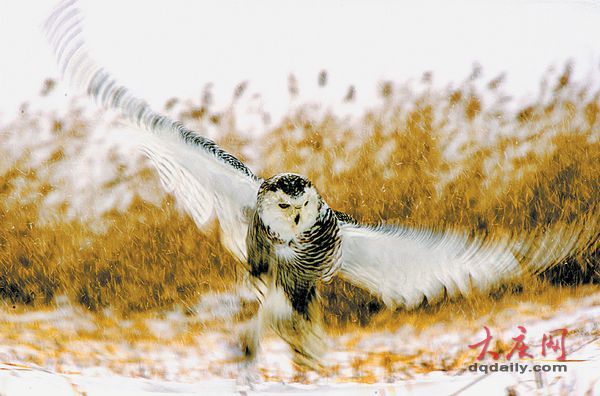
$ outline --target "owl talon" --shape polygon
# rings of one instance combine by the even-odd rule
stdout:
[[[253,364],[246,361],[239,365],[239,373],[236,379],[236,387],[240,390],[256,390],[256,386],[260,384],[262,380],[261,376],[254,364]]]

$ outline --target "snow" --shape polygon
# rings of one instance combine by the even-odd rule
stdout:
[[[23,395],[132,394],[137,395],[222,394],[271,395],[284,394],[379,395],[416,394],[505,395],[509,388],[520,394],[558,395],[569,394],[600,395],[600,293],[567,300],[554,307],[538,304],[524,303],[468,323],[440,323],[419,331],[406,324],[395,330],[378,331],[371,328],[328,337],[329,350],[325,357],[326,366],[337,371],[323,376],[308,372],[300,383],[290,362],[287,347],[280,339],[269,335],[263,344],[257,365],[262,379],[251,388],[236,385],[236,378],[240,370],[235,340],[236,329],[244,324],[234,320],[236,309],[226,312],[214,311],[214,301],[233,302],[234,294],[208,294],[198,306],[198,316],[187,316],[178,311],[143,319],[150,332],[137,339],[124,340],[118,331],[79,308],[70,306],[65,300],[57,310],[15,313],[4,307],[0,318],[0,393],[4,396]],[[468,367],[474,362],[492,364],[497,361],[476,362],[476,353],[466,346],[482,339],[483,325],[489,326],[494,336],[507,344],[518,332],[515,326],[522,325],[528,330],[526,340],[535,359],[499,360],[500,364],[517,363],[528,366],[524,373],[506,372],[471,372]],[[551,356],[541,359],[538,342],[542,334],[561,327],[568,328],[566,372],[535,373],[530,370],[534,364],[563,364]],[[82,338],[78,336],[83,328],[89,330],[93,323],[104,332],[101,338]],[[400,359],[390,373],[380,365],[383,355]],[[118,324],[123,328],[134,328],[134,323]],[[162,332],[153,339],[157,326]],[[60,329],[60,335],[52,335],[55,329]],[[183,339],[191,334],[191,343]],[[463,359],[451,367],[456,358]]]
[[[287,395],[291,394],[314,395],[392,395],[408,394],[419,395],[444,394],[477,395],[485,394],[490,396],[507,394],[507,389],[513,389],[517,394],[540,395],[600,395],[600,345],[588,345],[571,356],[572,359],[580,359],[588,361],[567,363],[568,370],[566,374],[543,373],[540,377],[529,371],[523,374],[511,373],[461,373],[432,372],[409,380],[390,383],[361,384],[357,383],[337,383],[305,385],[296,383],[265,382],[257,385],[253,389],[237,387],[235,379],[216,379],[196,381],[192,383],[142,378],[134,378],[115,375],[93,376],[74,373],[61,373],[39,368],[10,364],[0,364],[0,389],[5,396],[66,395],[177,395],[195,394],[210,395],[238,394],[253,395]]]
[[[164,395],[214,395],[233,394],[235,390],[235,380],[222,380],[200,381],[193,384],[145,379],[140,379],[117,376],[96,377],[84,376],[77,374],[63,374],[42,369],[23,366],[0,364],[0,390],[4,396],[64,395],[125,395],[129,396],[140,395],[151,395],[155,396]]]

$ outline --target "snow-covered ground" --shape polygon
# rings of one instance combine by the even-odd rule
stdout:
[[[511,390],[519,394],[560,395],[600,395],[600,292],[583,298],[570,299],[554,307],[524,303],[467,323],[459,318],[454,323],[441,323],[419,331],[408,325],[385,331],[369,328],[329,337],[329,350],[325,358],[325,374],[299,373],[290,364],[286,345],[274,336],[266,339],[258,364],[261,380],[252,389],[235,385],[239,370],[235,338],[236,328],[242,325],[234,319],[240,306],[231,295],[207,295],[199,302],[197,315],[186,315],[176,311],[157,317],[118,321],[107,311],[99,318],[63,302],[51,311],[13,313],[10,306],[3,307],[0,319],[0,394],[4,396],[21,395],[93,395],[116,394],[130,395],[183,394],[278,394],[282,393],[383,395],[414,394],[506,395]],[[511,339],[519,334],[518,325],[527,329],[525,341],[534,359],[513,357],[510,362],[501,357],[498,363],[528,365],[524,372],[471,372],[469,368],[480,351],[467,347],[484,339],[483,326],[488,326],[497,343],[489,346],[505,355],[514,343]],[[570,331],[565,338],[567,372],[533,373],[533,366],[562,364],[552,350],[544,359],[540,353],[542,335],[560,327]]]

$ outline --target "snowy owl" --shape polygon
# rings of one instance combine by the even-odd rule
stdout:
[[[455,232],[440,232],[389,225],[364,225],[347,215],[332,209],[322,197],[314,184],[305,177],[290,172],[264,178],[255,175],[246,165],[213,142],[173,120],[152,110],[146,102],[134,96],[94,62],[82,40],[81,16],[76,6],[76,0],[61,3],[47,20],[45,28],[62,75],[106,108],[115,110],[146,133],[140,145],[154,164],[164,188],[175,196],[201,229],[214,215],[220,224],[222,243],[246,267],[249,281],[256,291],[261,304],[253,323],[242,337],[242,351],[248,363],[254,361],[263,331],[270,327],[290,345],[295,362],[310,368],[318,367],[323,348],[318,284],[339,276],[381,298],[387,306],[410,308],[448,296],[464,295],[473,289],[485,290],[520,273],[521,269],[506,245],[467,237]]]

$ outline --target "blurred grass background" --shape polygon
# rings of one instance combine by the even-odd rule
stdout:
[[[424,74],[420,89],[391,82],[380,83],[380,102],[349,119],[326,109],[300,105],[259,137],[248,137],[236,131],[234,114],[213,111],[206,100],[184,103],[176,116],[188,125],[216,127],[218,143],[244,161],[244,153],[254,153],[253,167],[263,177],[284,171],[302,173],[313,181],[330,206],[371,224],[382,221],[413,226],[460,229],[476,235],[542,235],[557,225],[579,229],[581,234],[554,268],[537,277],[524,279],[488,295],[421,308],[418,313],[382,313],[381,301],[338,279],[322,289],[327,321],[334,329],[353,324],[379,323],[414,322],[419,314],[422,323],[463,310],[476,315],[502,297],[510,304],[523,300],[551,301],[585,292],[600,281],[600,260],[598,251],[600,186],[600,92],[591,91],[587,82],[572,81],[569,65],[562,74],[541,84],[539,96],[517,105],[501,91],[503,76],[482,83],[477,69],[459,87],[433,88],[431,74]],[[191,312],[200,295],[208,291],[233,290],[240,267],[219,243],[217,226],[204,233],[198,231],[191,220],[179,211],[170,196],[158,194],[152,199],[136,193],[126,206],[102,212],[95,221],[71,215],[69,192],[64,192],[47,177],[48,170],[68,162],[74,141],[81,145],[96,119],[74,108],[62,119],[50,113],[25,113],[0,127],[0,137],[41,128],[40,117],[49,122],[58,147],[41,162],[31,161],[36,145],[17,151],[0,142],[0,297],[6,304],[37,308],[52,305],[61,294],[93,312],[108,308],[124,316],[182,306]],[[114,155],[114,179],[97,187],[101,191],[132,183],[159,186],[158,179],[145,162],[133,174],[125,172]],[[47,80],[41,95],[51,93],[54,82]],[[350,89],[344,100],[351,102],[355,93]],[[326,84],[327,73],[319,75],[319,84]],[[170,112],[176,99],[164,106]]]

